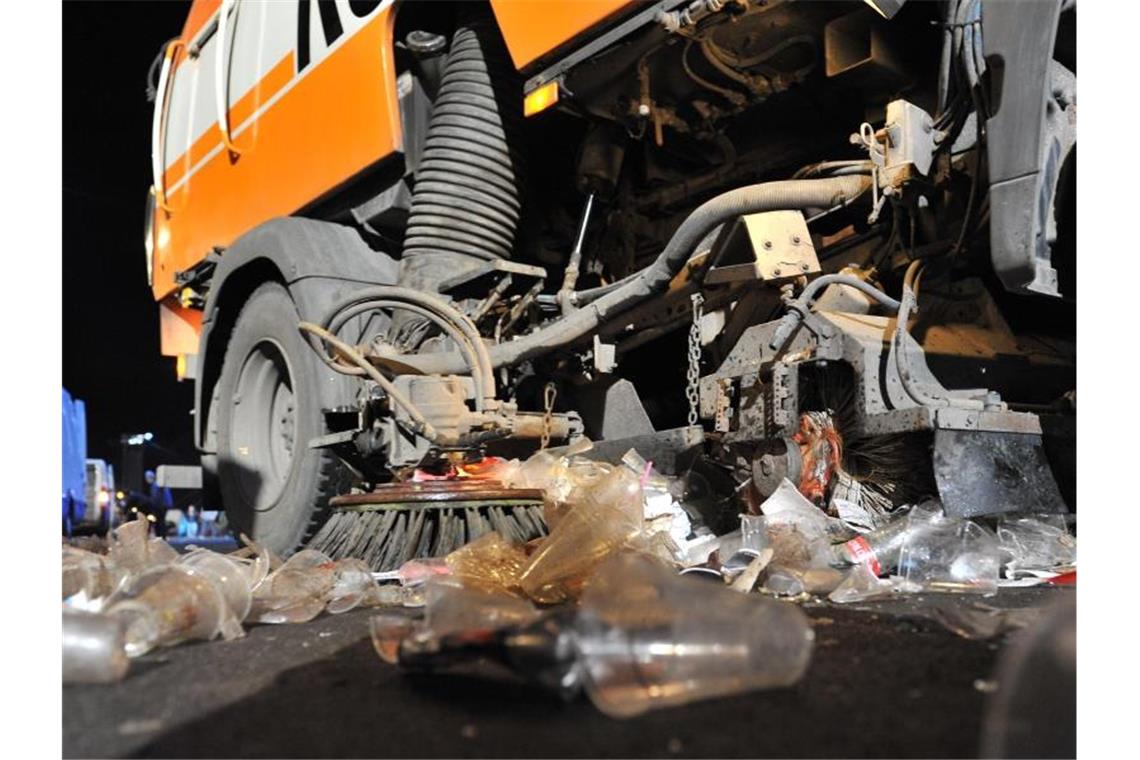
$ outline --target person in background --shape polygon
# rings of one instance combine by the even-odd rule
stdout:
[[[153,470],[146,470],[144,477],[148,488],[147,496],[149,503],[150,513],[154,518],[155,532],[158,537],[165,538],[167,534],[166,513],[173,505],[173,499],[169,488],[158,486],[156,482],[156,477]]]
[[[182,520],[179,524],[177,533],[178,537],[196,538],[200,536],[201,530],[201,523],[199,519],[197,508],[190,504]]]

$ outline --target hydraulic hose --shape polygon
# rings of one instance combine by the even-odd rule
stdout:
[[[489,394],[484,387],[484,374],[482,370],[483,362],[476,348],[472,345],[469,337],[447,320],[439,319],[438,315],[414,303],[391,300],[376,299],[357,303],[339,312],[333,321],[325,326],[331,334],[336,335],[344,324],[355,317],[381,309],[389,309],[411,313],[437,325],[460,349],[466,356],[475,385],[475,403],[477,411],[485,410],[487,399],[493,399],[495,395],[493,387]],[[344,366],[327,356],[321,356],[332,369],[343,374],[363,375],[367,374],[357,366]]]
[[[494,400],[496,393],[494,375],[490,355],[476,327],[467,316],[438,296],[398,286],[373,286],[353,292],[333,305],[322,322],[326,329],[331,329],[344,323],[337,319],[342,313],[366,302],[402,302],[420,307],[430,314],[416,313],[420,316],[425,316],[451,334],[453,329],[459,331],[470,348],[470,354],[446,354],[459,359],[460,367],[449,372],[455,374],[470,370],[476,379],[476,385],[484,400]],[[419,356],[406,358],[417,360],[406,362],[418,366]]]
[[[538,356],[577,340],[630,308],[667,289],[671,280],[683,267],[697,246],[712,229],[741,215],[769,211],[830,207],[854,199],[870,188],[872,180],[864,176],[842,176],[832,178],[780,181],[751,185],[724,193],[702,204],[685,219],[656,260],[620,286],[577,311],[523,337],[492,347],[489,351],[491,364],[495,368]],[[426,373],[456,374],[465,368],[463,357],[457,353],[405,356],[404,361]]]
[[[300,330],[330,345],[365,372],[369,377],[382,387],[391,399],[405,410],[412,419],[412,427],[415,432],[434,442],[439,441],[439,434],[418,408],[389,380],[351,346],[342,341],[320,326],[302,321],[298,326]]]
[[[811,304],[824,288],[832,284],[847,285],[857,289],[877,301],[890,311],[897,312],[900,308],[900,302],[866,282],[852,275],[830,274],[815,279],[806,287],[799,297],[787,304],[789,310],[782,318],[774,333],[769,345],[773,349],[777,349],[784,344],[798,325],[809,312]]]

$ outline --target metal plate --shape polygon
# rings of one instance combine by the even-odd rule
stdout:
[[[937,485],[946,515],[958,517],[968,517],[1006,512],[1063,513],[1067,511],[1047,461],[1041,435],[948,430],[938,430],[935,434],[933,466]]]

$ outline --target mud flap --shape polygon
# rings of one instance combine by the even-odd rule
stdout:
[[[937,430],[934,439],[933,468],[938,489],[946,515],[968,517],[1006,512],[1063,513],[1067,510],[1046,458],[1041,436],[1031,434],[945,430]]]

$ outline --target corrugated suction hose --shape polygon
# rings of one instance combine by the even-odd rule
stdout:
[[[455,31],[444,67],[415,182],[407,228],[405,234],[400,284],[436,291],[439,283],[477,265],[480,261],[511,257],[520,214],[521,165],[511,139],[521,118],[521,87],[494,24],[482,20],[469,22]]]

